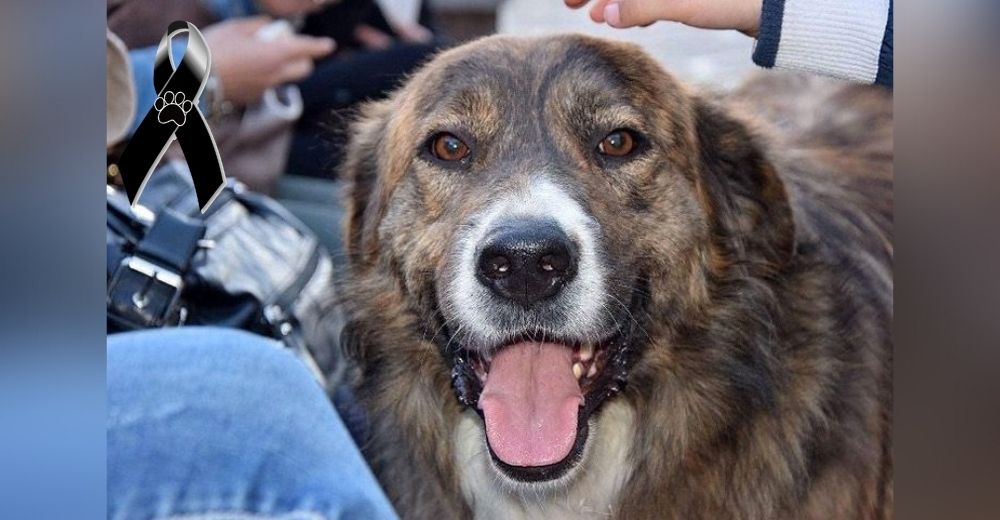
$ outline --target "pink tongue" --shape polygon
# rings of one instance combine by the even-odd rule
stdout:
[[[505,347],[493,359],[478,403],[485,417],[487,439],[495,455],[505,463],[515,466],[543,466],[561,461],[568,455],[576,439],[578,409],[583,403],[583,397],[577,380],[572,371],[572,350],[565,345],[524,342]]]

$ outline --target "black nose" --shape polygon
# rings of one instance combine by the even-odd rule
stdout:
[[[505,222],[488,234],[482,245],[477,261],[477,275],[480,281],[498,295],[526,307],[557,294],[565,284],[575,276],[577,265],[577,254],[575,245],[556,223],[548,220],[521,220]]]

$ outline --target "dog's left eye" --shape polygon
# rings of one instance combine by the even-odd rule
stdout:
[[[635,150],[637,141],[636,137],[631,131],[623,129],[619,129],[610,133],[601,140],[597,148],[598,152],[605,156],[616,157],[623,157],[629,155]]]
[[[454,135],[446,132],[435,135],[431,142],[430,150],[435,157],[443,161],[450,161],[448,162],[458,161],[465,158],[470,152],[469,147],[460,139]]]

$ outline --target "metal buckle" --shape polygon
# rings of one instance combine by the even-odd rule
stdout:
[[[109,310],[113,310],[116,318],[125,322],[126,325],[139,328],[163,326],[172,315],[178,302],[183,284],[180,274],[137,256],[132,256],[123,260],[109,284],[108,297]]]

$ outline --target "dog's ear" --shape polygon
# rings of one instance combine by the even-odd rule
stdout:
[[[795,246],[795,233],[793,217],[786,189],[775,168],[765,155],[758,139],[744,124],[707,102],[699,100],[695,107],[697,136],[700,155],[701,174],[698,178],[700,195],[709,212],[719,259],[726,264],[739,263],[758,270],[773,271],[781,268],[792,258]]]
[[[375,247],[371,241],[366,245],[365,235],[376,225],[381,211],[378,191],[378,175],[390,110],[387,101],[367,104],[362,110],[359,118],[351,125],[350,136],[339,175],[345,184],[344,198],[345,214],[343,229],[345,250],[351,262],[355,263],[360,262],[366,257],[365,250]]]

